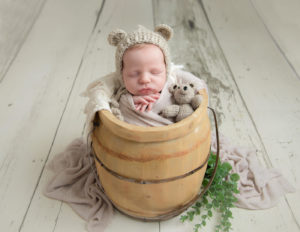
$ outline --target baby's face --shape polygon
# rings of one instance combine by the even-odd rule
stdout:
[[[160,48],[154,45],[150,44],[146,44],[139,48],[134,48],[128,49],[125,53],[123,57],[123,65],[122,74],[124,83],[127,90],[133,95],[148,95],[160,92],[163,88],[166,81],[166,67],[163,53]]]

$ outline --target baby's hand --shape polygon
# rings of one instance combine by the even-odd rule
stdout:
[[[141,96],[133,96],[133,101],[137,111],[144,112],[146,109],[146,111],[150,111],[152,109],[154,102],[155,102],[159,99],[160,95],[160,93],[155,93],[157,94],[153,94]]]

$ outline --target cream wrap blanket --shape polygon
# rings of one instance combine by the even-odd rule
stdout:
[[[159,99],[155,103],[151,111],[149,112],[144,112],[136,111],[133,101],[132,94],[128,93],[123,94],[120,98],[119,104],[121,112],[124,118],[124,121],[134,125],[143,126],[161,126],[168,125],[174,123],[171,119],[167,119],[159,115],[159,114],[165,107],[174,103],[172,96],[168,88],[174,83],[193,83],[196,89],[197,90],[204,89],[208,90],[204,81],[196,77],[190,73],[177,69],[178,70],[173,70],[171,78],[169,78],[162,91]]]
[[[49,197],[66,202],[82,217],[88,222],[87,227],[90,232],[102,232],[112,217],[112,205],[105,195],[97,185],[97,178],[93,171],[94,164],[90,160],[90,154],[84,139],[80,138],[74,140],[63,152],[59,154],[50,162],[49,167],[55,173],[52,179],[47,185],[44,194]],[[233,167],[233,172],[240,174],[238,201],[236,205],[241,208],[254,209],[263,209],[273,207],[281,196],[295,190],[283,176],[276,169],[265,169],[259,163],[254,149],[244,148],[234,146],[230,141],[221,135],[220,140],[220,160],[229,162]],[[96,112],[103,109],[110,110],[109,103],[115,91],[120,85],[114,77],[114,73],[107,76],[90,84],[83,95],[89,97],[85,110],[87,117],[87,133],[92,129],[92,121]],[[129,113],[133,103],[129,95],[125,96],[124,101],[120,106],[126,108],[122,110],[125,115],[126,120],[138,124],[160,124],[164,125],[170,123],[170,121],[160,120],[157,115],[151,120],[147,118],[150,114],[144,115]],[[174,65],[172,71],[173,74],[169,81],[175,82],[178,78],[188,80],[195,78],[191,73],[184,72]],[[198,79],[195,84],[198,84],[197,88],[206,88],[205,83]],[[212,135],[212,150],[216,151],[216,141],[214,135]],[[162,106],[159,101],[154,110],[157,114]],[[164,89],[162,93],[162,98],[168,92]]]

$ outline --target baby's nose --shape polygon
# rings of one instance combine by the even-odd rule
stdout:
[[[141,83],[149,83],[150,82],[150,78],[148,74],[146,73],[142,73],[139,80],[140,80]]]

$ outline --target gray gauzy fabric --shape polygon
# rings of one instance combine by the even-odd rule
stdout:
[[[261,166],[257,158],[256,151],[252,148],[250,148],[235,146],[224,135],[220,135],[220,157],[221,161],[230,163],[232,167],[232,173],[238,173],[240,177],[238,184],[238,188],[240,193],[236,195],[238,201],[235,205],[240,208],[251,209],[266,209],[275,206],[281,196],[287,193],[291,193],[295,192],[295,188],[287,181],[279,171],[273,168],[268,169]],[[216,152],[217,147],[215,135],[213,133],[212,138],[212,151]]]
[[[79,138],[73,141],[63,152],[55,156],[47,167],[54,172],[54,175],[44,190],[44,194],[48,197],[66,202],[73,208],[75,212],[79,214],[83,219],[87,221],[87,229],[91,232],[102,232],[111,220],[113,213],[113,207],[109,200],[96,184],[96,177],[94,171],[93,171],[95,167],[93,162],[91,162],[87,146],[83,139]]]

